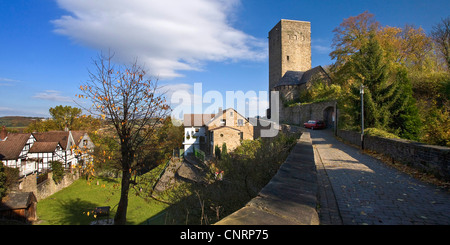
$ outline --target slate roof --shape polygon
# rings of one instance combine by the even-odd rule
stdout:
[[[12,192],[5,196],[0,203],[0,211],[6,210],[23,209],[28,208],[29,205],[34,202],[36,204],[37,200],[33,193],[34,192]]]
[[[30,137],[31,133],[10,133],[12,134],[8,134],[8,136],[5,141],[0,141],[0,160],[14,160],[18,159],[19,156],[26,143]]]
[[[35,142],[31,148],[30,147],[29,153],[50,153],[54,152],[59,143],[57,142]]]
[[[320,73],[320,72],[325,73],[327,77],[328,75],[323,68],[319,65],[319,66],[313,68],[309,70],[304,72],[300,71],[286,71],[285,75],[281,78],[278,84],[273,87],[291,85],[298,85],[305,84],[311,80],[314,75]]]
[[[302,77],[304,73],[305,72],[297,71],[286,71],[285,75],[281,78],[279,82],[275,87],[279,86],[292,85],[299,85],[303,83],[302,81]]]

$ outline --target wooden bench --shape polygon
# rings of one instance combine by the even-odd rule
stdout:
[[[110,206],[106,206],[102,207],[96,207],[94,210],[94,214],[98,216],[97,217],[105,216],[109,217],[110,210]]]

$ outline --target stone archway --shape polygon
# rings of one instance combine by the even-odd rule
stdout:
[[[328,128],[333,128],[335,123],[336,117],[335,113],[335,109],[334,106],[327,106],[323,111],[323,120]]]

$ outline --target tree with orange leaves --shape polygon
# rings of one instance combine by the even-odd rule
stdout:
[[[89,99],[92,103],[91,108],[84,108],[92,114],[96,115],[105,120],[108,125],[112,126],[114,134],[116,134],[118,147],[120,149],[119,160],[122,174],[121,189],[121,195],[114,221],[115,224],[124,225],[126,222],[126,217],[130,184],[133,184],[132,177],[132,173],[139,169],[144,162],[137,161],[139,155],[143,150],[143,146],[148,147],[146,140],[158,131],[161,120],[167,117],[170,109],[165,99],[163,94],[160,93],[157,80],[153,80],[148,77],[144,68],[137,63],[136,61],[130,65],[117,65],[112,62],[113,55],[109,54],[107,56],[100,54],[97,60],[94,60],[95,71],[89,71],[89,79],[84,85],[80,86],[81,93],[77,97]]]

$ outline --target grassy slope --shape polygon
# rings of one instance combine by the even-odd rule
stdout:
[[[85,179],[79,179],[70,186],[45,199],[38,202],[37,209],[37,214],[41,224],[52,225],[87,225],[96,219],[92,216],[92,211],[95,207],[104,206],[110,206],[112,210],[109,218],[113,218],[117,209],[117,204],[120,197],[120,179],[97,178],[89,184]],[[136,196],[135,190],[130,190],[127,217],[127,224],[140,224],[144,222],[148,219],[158,214],[168,206],[152,199],[147,202],[142,197]],[[89,217],[87,214],[89,211]]]

